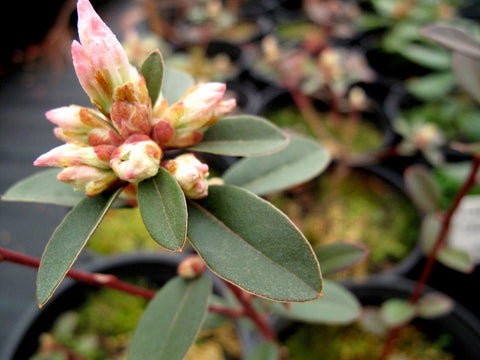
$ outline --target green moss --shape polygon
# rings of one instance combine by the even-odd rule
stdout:
[[[284,341],[289,350],[289,360],[367,360],[378,359],[385,339],[360,329],[360,325],[355,324],[347,326],[300,325],[295,332]],[[401,336],[396,343],[394,354],[398,358],[413,360],[454,360],[453,356],[444,350],[449,341],[443,336],[431,341],[413,325],[409,325],[401,332]]]
[[[326,113],[317,112],[317,115],[322,124],[324,129],[323,134],[315,134],[307,120],[303,117],[295,107],[287,107],[279,110],[273,111],[267,114],[266,117],[278,126],[292,129],[297,132],[312,137],[316,137],[334,154],[355,152],[354,153],[363,152],[379,148],[383,143],[383,134],[372,122],[365,119],[361,119],[353,125],[350,121],[351,119],[343,115],[339,119],[334,120]]]
[[[277,194],[269,199],[290,217],[302,231],[313,246],[340,241],[353,242],[363,244],[371,250],[368,260],[341,274],[344,276],[361,278],[368,274],[380,272],[398,263],[406,257],[416,245],[420,220],[416,210],[405,195],[372,174],[354,170],[344,175],[330,171],[325,173],[315,180],[288,193]]]
[[[116,253],[124,253],[141,250],[146,251],[160,251],[161,248],[150,236],[144,225],[138,208],[125,208],[123,209],[113,209],[109,210],[102,222],[87,244],[88,248],[98,253],[108,255]]]

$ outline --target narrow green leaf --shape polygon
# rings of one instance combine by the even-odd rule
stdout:
[[[137,196],[138,200],[138,204],[143,221],[151,237],[162,246],[173,251],[181,251],[186,239],[187,217],[187,210],[185,197],[181,188],[175,179],[164,169],[160,167],[158,174],[154,177],[145,180],[139,183]]]
[[[458,52],[454,52],[453,57],[453,70],[456,80],[461,88],[467,93],[478,103],[480,103],[480,59],[473,59]]]
[[[316,141],[298,136],[292,136],[287,147],[270,155],[260,157],[246,158],[238,161],[231,167],[226,172],[223,177],[225,183],[240,186],[249,190],[258,195],[264,195],[271,192],[283,190],[307,181],[315,177],[325,170],[331,160],[329,152],[320,144]]]
[[[279,303],[271,303],[271,310],[282,316],[296,321],[300,321],[310,323],[335,324],[347,324],[355,320],[359,317],[361,310],[361,305],[354,295],[347,289],[343,286],[330,280],[323,280],[323,296],[315,300],[301,303],[292,303],[284,305]]]
[[[164,64],[163,57],[158,49],[149,54],[143,63],[139,71],[145,79],[148,92],[153,106],[154,105],[160,93],[162,86],[164,74]]]
[[[437,184],[435,181],[433,176],[427,168],[421,165],[411,165],[405,172],[405,185],[409,193],[412,200],[420,210],[426,213],[435,213],[441,209],[441,195]]]
[[[167,66],[165,70],[162,89],[162,93],[163,97],[167,100],[168,104],[172,104],[179,101],[184,94],[187,90],[194,86],[195,82],[192,76],[184,72],[177,70],[171,68]]]
[[[230,116],[222,118],[205,132],[204,136],[201,142],[191,147],[192,150],[212,153],[236,156],[256,156],[269,154],[282,149],[288,144],[288,140],[281,130],[267,120],[258,116],[248,115],[240,115],[238,116]]]
[[[420,232],[420,240],[422,248],[423,253],[428,256],[434,245],[440,233],[442,224],[439,218],[434,213],[430,213],[425,216],[422,220]]]
[[[447,267],[466,274],[471,273],[474,269],[475,265],[471,254],[466,251],[462,249],[458,249],[450,247],[445,247],[440,250],[437,256],[437,260]]]
[[[334,243],[322,245],[315,248],[315,253],[320,264],[323,275],[327,275],[348,269],[365,260],[369,253],[369,249],[366,247],[359,244],[345,243],[337,242],[339,243]]]
[[[430,69],[438,71],[445,71],[451,69],[451,54],[446,50],[435,45],[435,47],[424,44],[417,44],[411,43],[401,49],[401,54],[408,59],[413,62],[421,65]]]
[[[193,343],[206,315],[209,297],[212,291],[212,281],[206,274],[196,279],[188,281],[178,277],[171,280],[164,285],[150,302],[140,320],[134,333],[129,351],[129,360],[181,360]]]
[[[258,345],[251,350],[247,355],[246,360],[278,360],[280,355],[278,347],[274,342],[265,342]]]
[[[396,298],[392,298],[387,300],[381,305],[380,312],[381,317],[384,323],[390,328],[402,325],[407,323],[411,321],[416,315],[416,307],[412,304],[405,300]]]
[[[417,303],[418,315],[423,318],[428,319],[436,318],[447,314],[453,309],[454,303],[452,299],[448,296],[437,292],[433,292],[422,296]]]
[[[194,247],[210,268],[221,277],[254,294],[278,301],[305,301],[317,298],[322,289],[322,281],[318,263],[309,243],[301,233],[286,216],[268,202],[245,190],[234,186],[210,186],[208,195],[205,199],[188,203],[188,236]]]
[[[58,180],[56,175],[62,170],[56,169],[50,169],[48,170],[40,171],[18,182],[8,189],[6,193],[2,196],[2,200],[7,201],[32,202],[53,204],[67,206],[74,206],[85,197],[85,193],[75,192],[72,187],[72,186]]]
[[[451,72],[434,73],[419,77],[417,77],[407,80],[407,90],[416,97],[423,100],[438,100],[445,96],[454,88],[455,84],[454,76]]]
[[[86,197],[75,206],[67,215],[55,231],[46,246],[41,261],[37,276],[37,302],[41,307],[49,299],[75,261],[78,256],[112,204],[122,190],[121,188],[113,193],[102,193],[93,197]]]
[[[445,47],[463,54],[463,55],[478,59],[480,59],[480,43],[463,30],[447,24],[432,24],[421,29],[421,34],[433,41]]]

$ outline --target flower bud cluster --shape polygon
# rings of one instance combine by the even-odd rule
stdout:
[[[156,175],[162,163],[162,158],[166,149],[189,147],[202,140],[203,133],[221,117],[236,106],[235,100],[222,100],[227,87],[222,83],[208,83],[195,85],[176,103],[168,104],[161,94],[155,104],[151,103],[145,79],[129,62],[125,52],[117,38],[97,14],[88,0],[79,0],[77,4],[79,40],[72,43],[72,57],[76,73],[81,85],[89,97],[95,109],[72,105],[53,109],[46,113],[46,118],[57,126],[54,130],[55,135],[66,144],[57,147],[37,158],[33,165],[40,166],[54,166],[64,168],[58,175],[58,179],[71,184],[75,190],[84,191],[89,196],[130,183],[134,184]],[[187,196],[198,198],[206,196],[208,166],[199,162],[192,154],[164,162],[169,171],[176,178]]]

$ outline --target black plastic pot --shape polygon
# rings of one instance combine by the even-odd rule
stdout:
[[[455,303],[453,310],[448,314],[441,317],[427,320],[423,319],[414,319],[413,324],[429,337],[435,338],[446,334],[450,336],[452,340],[448,350],[453,354],[455,359],[468,360],[478,360],[480,352],[480,322],[466,309],[457,303]],[[413,289],[415,283],[402,277],[392,277],[390,278],[381,278],[371,279],[364,283],[350,284],[348,287],[358,299],[363,306],[378,306],[388,299],[395,298],[407,299]],[[301,326],[301,323],[295,323],[282,319],[274,318],[275,322],[274,324],[280,339],[283,339],[294,331],[296,326]],[[427,291],[435,291],[428,287]]]
[[[38,341],[40,334],[49,330],[59,314],[77,307],[91,294],[98,289],[83,283],[74,282],[66,278],[53,296],[41,309],[33,308],[27,313],[12,332],[0,357],[3,360],[25,360],[32,356],[38,348]],[[177,274],[177,267],[182,257],[161,253],[137,253],[133,254],[101,258],[97,258],[81,268],[88,272],[112,274],[120,278],[126,278],[130,281],[137,279],[146,279],[156,286],[160,287]],[[214,290],[219,294],[223,293],[222,284],[214,279]]]

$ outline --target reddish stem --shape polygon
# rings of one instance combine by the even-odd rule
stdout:
[[[227,285],[232,292],[240,303],[244,311],[244,316],[248,317],[254,322],[258,329],[261,334],[266,341],[272,341],[276,342],[276,336],[272,329],[268,323],[265,318],[260,315],[251,302],[252,296],[233,284],[226,282]]]
[[[476,183],[476,175],[480,167],[480,157],[474,155],[469,174],[465,180],[461,187],[458,191],[452,203],[442,219],[442,227],[433,247],[429,254],[425,265],[418,281],[409,298],[409,303],[415,303],[420,297],[427,283],[428,279],[431,274],[434,265],[437,259],[438,253],[445,245],[453,216],[458,208],[463,198],[467,195],[469,191]],[[388,336],[381,355],[379,359],[382,360],[386,359],[393,349],[393,345],[403,326],[399,326],[391,330]]]
[[[91,273],[74,269],[70,269],[66,276],[80,282],[95,286],[112,288],[120,291],[145,298],[149,300],[155,296],[156,292],[148,289],[130,284],[122,281],[113,275],[107,274]],[[0,247],[0,261],[7,261],[33,268],[39,268],[40,264],[40,259],[20,253]],[[242,309],[232,309],[220,304],[213,304],[209,306],[208,310],[232,318],[234,318],[242,316],[244,312]]]

